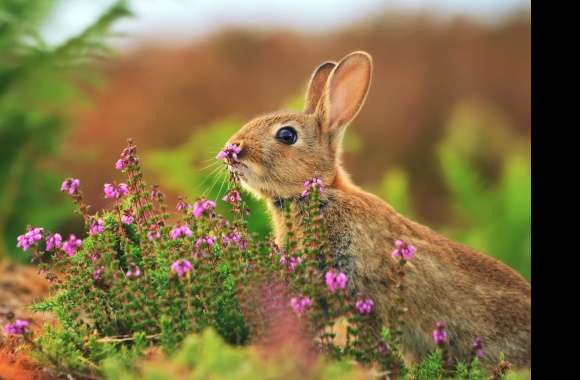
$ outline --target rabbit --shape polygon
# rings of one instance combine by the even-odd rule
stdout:
[[[369,90],[373,68],[372,59],[367,52],[358,51],[349,54],[337,63],[328,61],[315,68],[308,85],[303,112],[278,112],[258,117],[244,125],[226,144],[234,144],[239,152],[230,168],[238,174],[242,186],[258,198],[265,200],[272,220],[276,243],[283,246],[288,231],[281,203],[286,200],[291,203],[291,220],[298,226],[304,213],[300,196],[306,181],[316,177],[323,181],[324,189],[321,195],[321,211],[326,224],[326,245],[330,250],[334,268],[347,274],[349,291],[371,297],[375,304],[374,315],[381,321],[388,321],[393,300],[397,298],[397,260],[390,253],[396,246],[396,241],[401,240],[416,247],[413,259],[407,262],[405,276],[405,313],[400,345],[407,362],[415,363],[436,348],[432,335],[436,322],[443,321],[447,326],[449,356],[464,362],[470,358],[474,339],[480,336],[486,354],[480,362],[491,369],[502,353],[515,368],[529,368],[531,360],[531,285],[518,273],[494,258],[443,237],[429,228],[406,218],[384,201],[353,184],[341,163],[341,145],[345,130],[363,106]]]

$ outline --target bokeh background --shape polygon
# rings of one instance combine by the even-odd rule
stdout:
[[[58,189],[64,177],[80,177],[82,190],[95,211],[104,206],[103,184],[120,178],[113,165],[129,136],[138,144],[148,182],[160,184],[174,205],[181,194],[191,200],[201,195],[218,198],[224,174],[208,166],[229,135],[255,115],[281,109],[300,109],[307,80],[315,66],[326,60],[337,60],[353,50],[367,50],[374,58],[374,79],[365,107],[349,129],[346,139],[345,165],[356,183],[386,199],[404,214],[448,236],[499,258],[530,279],[530,141],[531,33],[529,0],[473,1],[294,0],[266,1],[185,0],[159,1],[3,0],[0,4],[0,258],[26,263],[30,259],[16,248],[16,238],[30,224],[66,234],[83,232],[70,202]],[[270,232],[264,207],[253,201],[250,227],[262,236]]]

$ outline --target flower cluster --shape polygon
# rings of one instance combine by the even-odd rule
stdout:
[[[232,161],[237,161],[238,159],[238,155],[241,151],[241,149],[238,145],[234,144],[228,144],[226,147],[217,154],[216,159],[221,160],[223,160],[227,162]]]
[[[484,354],[483,346],[482,341],[480,337],[476,337],[472,346],[472,349],[476,357],[481,358],[483,358]]]
[[[327,285],[331,292],[335,292],[339,289],[345,289],[347,285],[348,280],[347,275],[341,272],[337,273],[333,271],[330,271],[325,274],[325,281]]]
[[[77,249],[81,247],[82,243],[82,240],[77,238],[74,234],[71,234],[68,240],[63,243],[62,247],[63,251],[69,255],[70,256],[74,256],[76,253]]]
[[[226,202],[231,204],[234,205],[240,202],[242,199],[240,194],[239,191],[238,191],[234,189],[234,190],[229,191],[222,199]]]
[[[170,233],[171,238],[174,240],[178,239],[178,238],[186,236],[187,237],[192,237],[193,234],[191,230],[190,230],[188,226],[175,226]]]
[[[301,314],[305,312],[312,304],[313,303],[311,299],[310,298],[306,296],[301,296],[303,297],[295,297],[291,298],[290,303],[290,305],[293,311],[297,314]]]
[[[292,256],[291,255],[289,259],[285,258],[287,257],[283,255],[280,258],[280,264],[285,265],[287,265],[290,271],[290,272],[294,272],[297,266],[302,263],[302,257]]]
[[[214,209],[215,209],[216,205],[215,201],[205,199],[201,199],[194,204],[193,209],[193,214],[195,218],[199,218],[201,215]]]
[[[50,235],[46,238],[46,251],[51,251],[56,248],[61,248],[62,244],[62,237],[59,233],[55,233]]]
[[[437,322],[434,330],[432,334],[433,341],[436,345],[440,347],[442,346],[447,342],[448,334],[446,330],[446,325],[445,323],[440,321],[441,322]]]
[[[142,274],[140,268],[134,264],[130,264],[129,266],[129,270],[125,273],[126,278],[133,280],[138,278],[141,277]]]
[[[15,335],[24,335],[27,331],[28,325],[29,327],[29,322],[24,320],[19,320],[19,319],[12,323],[6,324],[4,327],[4,331],[6,334]]]
[[[178,260],[174,262],[171,266],[171,272],[175,273],[180,278],[182,277],[189,272],[193,270],[193,266],[190,261],[181,259],[183,260]]]
[[[410,245],[401,240],[396,240],[395,244],[396,248],[393,250],[391,254],[393,258],[400,258],[405,261],[409,261],[413,258],[413,254],[416,250],[416,246]]]
[[[371,313],[373,309],[374,304],[373,300],[369,298],[365,298],[356,302],[356,307],[358,311],[361,315],[367,315]]]
[[[122,183],[117,186],[107,183],[104,186],[104,191],[106,200],[107,199],[117,199],[123,196],[125,196],[129,194],[128,184]]]
[[[63,192],[67,192],[71,195],[73,195],[77,193],[78,188],[80,185],[80,180],[78,179],[73,178],[69,178],[64,180],[61,186],[60,190]]]
[[[199,249],[202,245],[206,245],[207,247],[211,247],[213,244],[215,239],[213,237],[209,236],[204,236],[206,237],[201,237],[196,240],[195,247]]]
[[[30,228],[26,233],[17,237],[17,247],[21,247],[25,251],[26,251],[37,242],[43,239],[42,232],[43,234],[43,228]]]
[[[96,220],[92,222],[89,228],[89,235],[93,235],[91,236],[97,235],[103,232],[104,230],[103,220],[99,218],[99,219]]]
[[[318,190],[322,193],[324,189],[323,181],[319,178],[314,178],[310,180],[309,180],[304,183],[304,189],[300,196],[301,198],[305,198],[310,194],[311,190],[316,189],[320,189]]]
[[[116,161],[115,166],[116,169],[121,171],[125,169],[130,164],[138,162],[138,157],[135,155],[136,151],[136,147],[131,144],[123,150],[121,154],[121,158]]]

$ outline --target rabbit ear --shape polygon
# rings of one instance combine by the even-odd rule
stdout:
[[[342,59],[333,70],[326,84],[325,95],[319,107],[320,116],[323,121],[325,128],[330,132],[339,131],[351,121],[353,120],[361,108],[364,102],[369,89],[372,72],[372,57],[366,52],[359,51],[351,53]]]
[[[306,94],[304,110],[304,113],[309,114],[313,113],[316,109],[320,100],[324,93],[327,80],[330,74],[336,65],[335,62],[326,61],[315,69],[311,77]]]

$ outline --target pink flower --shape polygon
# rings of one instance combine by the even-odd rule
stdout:
[[[96,281],[98,281],[102,279],[102,276],[104,272],[104,267],[101,266],[94,270],[93,275],[93,279]]]
[[[325,281],[331,292],[335,293],[337,289],[345,289],[347,284],[348,279],[345,273],[339,272],[338,274],[332,271],[328,271],[325,276]]]
[[[171,270],[172,272],[177,274],[180,278],[182,277],[187,273],[193,270],[193,267],[191,263],[187,260],[176,260],[171,266]]]
[[[123,183],[122,183],[117,186],[107,183],[104,185],[104,189],[105,197],[107,199],[119,198],[128,194],[129,193],[128,186],[127,184]]]
[[[68,240],[63,243],[62,248],[69,256],[73,256],[76,254],[76,250],[81,247],[82,243],[82,239],[77,239],[75,235],[71,233]]]
[[[223,200],[224,201],[234,205],[241,201],[242,199],[239,192],[236,190],[232,190],[222,198]]]
[[[38,241],[42,239],[43,228],[37,228],[31,228],[24,234],[17,237],[17,247],[21,247],[26,252],[29,248],[29,247],[33,245]]]
[[[176,226],[170,233],[171,239],[175,240],[183,236],[191,237],[192,235],[192,231],[186,226]]]
[[[134,264],[130,264],[129,266],[129,270],[125,273],[126,278],[132,280],[139,278],[142,274],[140,269],[139,268],[139,267]]]
[[[176,207],[177,211],[180,211],[185,210],[188,206],[186,202],[181,199],[178,202]]]
[[[444,345],[447,341],[448,335],[446,331],[445,332],[446,327],[445,323],[441,322],[437,322],[436,327],[432,334],[432,336],[433,340],[436,345],[440,346]]]
[[[195,218],[199,218],[203,213],[210,210],[215,209],[216,205],[217,204],[213,201],[204,199],[200,200],[194,204],[193,209],[193,214]]]
[[[4,330],[6,334],[15,335],[23,335],[28,331],[26,331],[29,325],[29,322],[24,320],[16,320],[15,322],[11,324],[7,324],[4,326]]]
[[[149,241],[152,241],[156,239],[159,240],[161,237],[161,233],[158,225],[153,225],[148,232],[147,236]]]
[[[134,220],[133,216],[132,216],[129,214],[124,214],[121,218],[122,223],[128,225],[132,224]]]
[[[67,192],[71,195],[75,194],[80,184],[80,179],[69,178],[64,180],[61,186],[61,192]]]
[[[60,234],[58,233],[54,233],[56,234],[49,235],[46,240],[46,251],[50,251],[54,249],[55,248],[60,248],[62,244],[62,238]]]
[[[237,162],[238,157],[237,155],[241,152],[241,148],[238,146],[234,144],[228,144],[226,147],[217,154],[216,159],[221,160],[223,160],[227,162],[232,160],[236,160]]]
[[[472,346],[473,351],[478,358],[483,358],[484,354],[482,342],[480,337],[476,337]]]
[[[358,311],[361,315],[366,315],[370,314],[373,308],[374,304],[373,300],[369,298],[365,298],[367,299],[363,299],[356,302],[356,307]]]
[[[102,219],[98,219],[92,223],[89,229],[89,234],[93,236],[102,233],[104,230],[103,221]]]
[[[290,303],[291,307],[296,314],[301,314],[305,312],[312,304],[312,300],[308,297],[306,296],[302,296],[304,297],[295,297],[291,298]]]
[[[127,161],[123,159],[118,159],[115,164],[115,168],[118,170],[123,170],[127,165]]]
[[[396,240],[395,244],[396,248],[392,251],[392,254],[391,254],[393,258],[400,258],[403,260],[408,261],[412,259],[413,258],[413,254],[416,250],[416,247],[412,245],[409,245],[401,240]]]
[[[196,248],[199,248],[203,245],[201,244],[205,244],[209,247],[211,247],[212,246],[214,242],[214,238],[210,236],[208,236],[204,237],[198,238],[195,244]]]
[[[320,193],[322,193],[324,189],[323,181],[319,178],[314,178],[310,180],[309,180],[304,183],[304,190],[301,194],[301,198],[303,198],[307,197],[312,189],[319,189]]]

